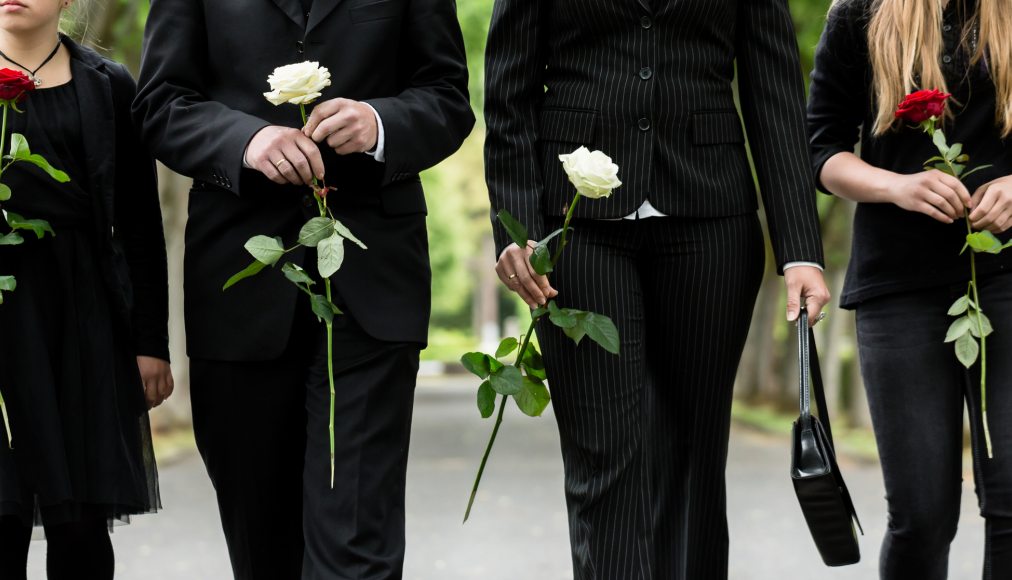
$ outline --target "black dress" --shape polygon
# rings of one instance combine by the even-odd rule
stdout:
[[[61,185],[33,166],[19,162],[4,173],[2,181],[13,189],[13,199],[3,207],[29,218],[48,219],[57,235],[39,240],[30,234],[21,246],[0,247],[0,272],[17,276],[18,286],[0,306],[0,390],[8,403],[14,448],[0,443],[0,515],[16,515],[28,522],[51,524],[97,517],[126,520],[129,515],[155,511],[160,507],[148,416],[127,322],[115,307],[114,294],[102,273],[100,203],[89,187],[81,115],[74,80],[67,84],[35,91],[23,105],[24,114],[9,113],[8,130],[25,134],[33,152],[42,154],[52,165],[69,173],[72,181]]]

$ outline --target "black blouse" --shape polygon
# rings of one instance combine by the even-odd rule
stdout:
[[[808,123],[814,168],[821,189],[826,190],[821,180],[821,170],[828,159],[841,152],[853,152],[860,141],[860,158],[874,166],[905,175],[923,171],[923,162],[938,153],[928,137],[917,128],[901,128],[876,138],[872,133],[877,108],[873,91],[867,37],[871,0],[843,0],[832,8],[817,50],[811,80]],[[906,211],[891,203],[859,203],[855,213],[852,252],[840,306],[854,309],[860,302],[882,295],[957,283],[970,280],[969,257],[959,254],[965,242],[966,228],[963,219],[946,225],[920,213]],[[969,67],[969,55],[960,49],[967,9],[959,1],[952,1],[944,13],[942,70],[953,96],[949,103],[956,117],[944,127],[950,143],[960,142],[971,157],[968,168],[989,164],[993,167],[970,175],[965,184],[971,193],[986,182],[1012,174],[1012,145],[1001,137],[995,118],[995,89],[985,63]],[[984,276],[1012,270],[1012,250],[997,256],[978,254],[978,273]],[[1008,232],[998,237],[1007,241],[1012,235]]]

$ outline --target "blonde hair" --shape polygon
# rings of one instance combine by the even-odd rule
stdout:
[[[948,92],[940,61],[943,50],[942,23],[945,0],[874,0],[868,32],[868,44],[873,76],[873,89],[878,105],[873,133],[880,136],[898,125],[894,115],[895,108],[906,95],[918,89],[937,89]],[[977,11],[969,18],[967,27],[963,32],[962,45],[972,50],[970,66],[986,63],[995,87],[996,99],[996,123],[1005,138],[1012,134],[1012,33],[1008,29],[1012,21],[1012,0],[979,0]],[[975,48],[968,45],[970,33],[975,27],[979,31]]]

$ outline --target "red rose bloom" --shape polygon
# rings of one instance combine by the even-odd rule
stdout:
[[[917,91],[907,96],[899,106],[895,114],[896,117],[910,122],[914,124],[920,124],[933,117],[938,118],[943,116],[947,100],[951,95],[935,89]]]
[[[9,101],[19,101],[24,99],[27,93],[35,89],[35,84],[28,75],[22,72],[4,68],[0,70],[0,100]]]

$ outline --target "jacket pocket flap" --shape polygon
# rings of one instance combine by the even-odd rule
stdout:
[[[698,112],[693,114],[692,120],[693,140],[694,144],[701,145],[744,143],[744,134],[740,118],[737,112],[733,110],[722,111]]]
[[[597,111],[573,109],[543,109],[540,115],[540,124],[538,136],[539,140],[569,142],[587,146],[591,145],[595,135],[598,115]]]
[[[379,0],[358,4],[350,9],[351,19],[357,23],[396,17],[401,14],[402,7],[401,3],[391,0]]]

